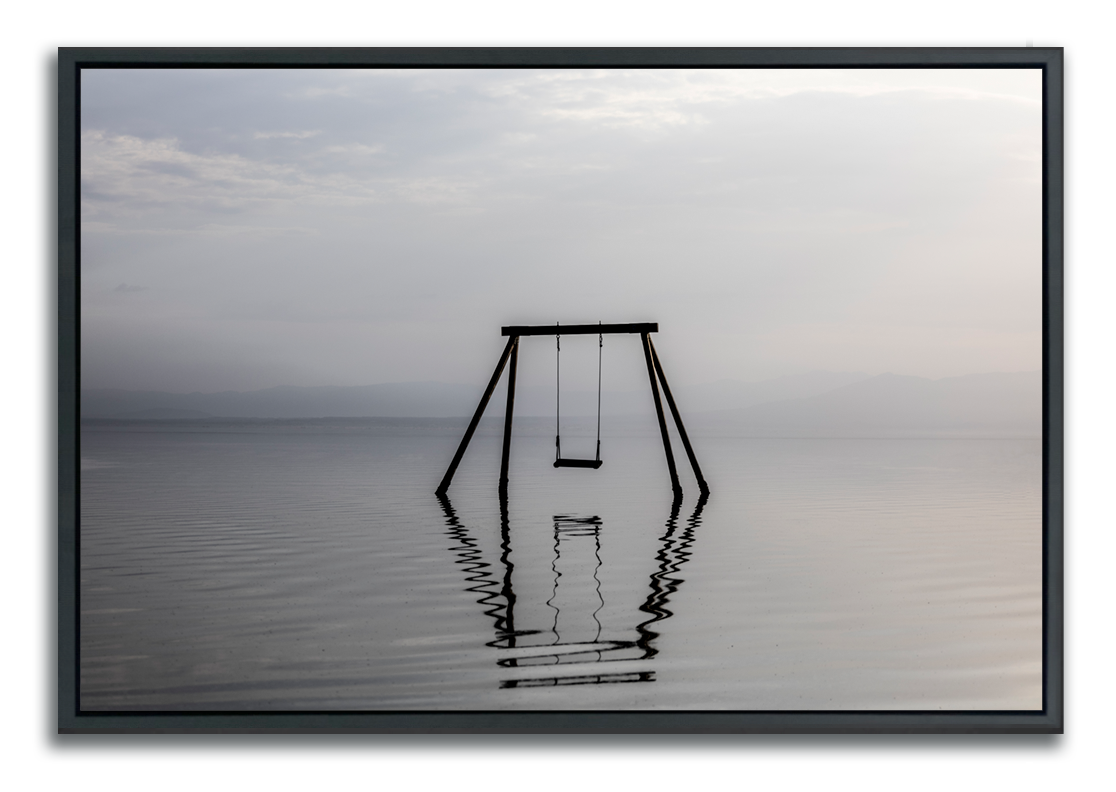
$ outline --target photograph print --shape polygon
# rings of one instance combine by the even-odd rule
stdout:
[[[716,68],[571,65],[285,68],[136,65],[80,68],[78,135],[79,394],[74,697],[78,714],[415,713],[883,713],[1031,713],[1047,709],[1044,413],[1045,357],[1044,72],[1043,68]]]

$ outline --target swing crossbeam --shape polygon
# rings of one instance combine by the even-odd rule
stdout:
[[[616,334],[640,334],[673,492],[676,502],[681,498],[682,492],[673,455],[660,392],[660,384],[678,433],[697,479],[702,497],[708,496],[709,488],[702,474],[649,334],[658,332],[658,323],[641,323],[607,324],[599,323],[576,325],[507,326],[501,328],[501,335],[508,338],[508,342],[457,450],[436,492],[439,496],[445,496],[457,468],[484,412],[506,364],[509,370],[499,489],[502,496],[507,495],[511,436],[519,340],[521,336]],[[600,467],[598,435],[598,459],[571,459],[558,456],[554,462],[554,467],[589,468],[596,469]]]
[[[507,337],[550,335],[637,334],[658,332],[658,323],[615,323],[611,324],[546,325],[542,326],[506,326],[501,328],[501,335]]]

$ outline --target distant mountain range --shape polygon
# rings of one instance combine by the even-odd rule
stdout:
[[[348,387],[277,387],[249,392],[185,393],[96,389],[82,391],[82,413],[85,418],[165,419],[203,417],[300,418],[333,417],[452,417],[472,415],[482,392],[479,387],[438,382],[417,382]],[[862,373],[815,372],[752,383],[729,380],[679,390],[675,396],[684,401],[686,412],[736,409],[773,400],[810,397],[869,377]],[[635,391],[607,391],[602,394],[602,413],[612,415],[641,414],[652,410],[650,391],[646,388]],[[549,389],[519,387],[515,398],[518,415],[552,415],[554,410],[555,391]],[[562,397],[563,415],[596,415],[597,391],[563,390]],[[505,391],[502,382],[493,399],[502,404]]]
[[[1039,372],[978,374],[934,380],[885,373],[808,397],[771,401],[739,409],[699,413],[695,422],[705,430],[716,429],[749,435],[788,436],[929,435],[934,434],[1040,436],[1042,428],[1042,378]]]
[[[803,436],[881,434],[952,434],[1041,435],[1041,374],[1037,372],[980,374],[934,380],[890,374],[875,376],[849,372],[814,372],[751,383],[728,380],[674,390],[688,425],[699,431],[767,436],[776,435]],[[342,417],[458,417],[471,415],[481,394],[478,386],[436,382],[420,382],[348,387],[279,387],[256,391],[182,394],[150,391],[85,390],[80,394],[83,419],[297,418]],[[649,390],[603,393],[602,412],[606,415],[646,415],[653,411]],[[527,388],[517,391],[517,415],[553,415],[554,392]],[[586,415],[596,413],[596,392],[562,392],[563,416]],[[502,384],[487,411],[491,416],[502,409],[504,391]]]
[[[480,395],[476,386],[436,382],[383,384],[366,386],[278,387],[248,392],[180,393],[99,389],[81,391],[82,418],[165,418],[184,417],[286,418],[349,417],[451,417],[471,414]]]
[[[725,380],[694,387],[681,389],[677,395],[679,399],[685,398],[686,410],[694,412],[702,412],[739,409],[768,402],[806,398],[822,394],[853,383],[870,379],[870,375],[860,372],[837,372],[815,371],[802,374],[784,376],[757,382],[747,382],[735,380]]]

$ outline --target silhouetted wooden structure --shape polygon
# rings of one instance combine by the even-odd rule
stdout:
[[[569,335],[610,334],[640,334],[648,374],[673,492],[676,499],[681,497],[682,493],[659,390],[659,383],[703,496],[710,492],[704,479],[658,357],[649,335],[658,331],[658,323],[599,324],[539,326],[507,326],[502,328],[502,335],[508,337],[508,341],[484,393],[454,456],[436,491],[437,495],[445,495],[503,371],[510,361],[508,377],[499,490],[503,495],[507,493],[511,434],[513,418],[517,362],[520,336],[554,335],[560,351],[560,335]],[[597,456],[595,460],[561,458],[560,439],[556,432],[556,451],[555,467],[578,467],[595,469],[600,467],[600,371],[599,367],[598,390],[598,433]]]

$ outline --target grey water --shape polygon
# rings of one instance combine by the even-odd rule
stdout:
[[[605,433],[600,470],[553,469],[553,429],[545,421],[517,421],[508,501],[498,499],[499,425],[482,424],[444,501],[433,494],[464,428],[461,421],[433,419],[90,421],[81,426],[79,703],[84,711],[233,710],[1032,709],[1041,708],[1041,440],[1000,438],[746,438],[719,434],[692,438],[712,495],[703,502],[675,441],[685,498],[674,505],[657,427],[633,423]],[[563,442],[563,455],[593,456],[593,427],[575,425]]]

